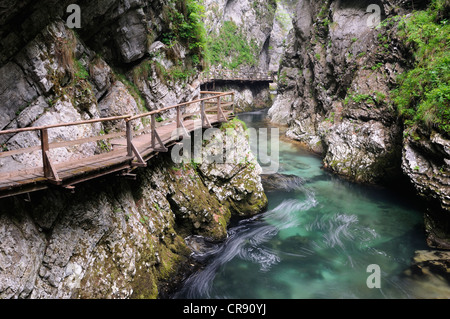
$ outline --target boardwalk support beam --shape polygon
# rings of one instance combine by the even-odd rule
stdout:
[[[48,130],[49,129],[45,128],[44,128],[40,130],[41,132],[41,147],[43,164],[44,176],[46,178],[51,182],[53,183],[60,184],[61,180],[60,180],[57,172],[51,161],[49,154]]]
[[[156,151],[163,152],[167,152],[168,150],[165,146],[156,130],[156,123],[155,114],[152,114],[151,117],[151,142],[152,148]],[[157,139],[160,146],[159,148],[156,148],[156,141]]]
[[[221,96],[217,97],[217,121],[220,122],[228,122],[228,121],[226,117],[223,112],[222,108],[221,107],[221,102],[220,97]]]
[[[180,137],[182,135],[186,136],[190,136],[189,135],[181,119],[181,110],[179,104],[177,107],[177,120],[176,118],[177,124],[177,133]],[[181,128],[183,131],[183,133],[181,135],[179,131]]]
[[[136,162],[132,161],[131,164],[133,166],[146,167],[147,165],[147,164],[142,157],[139,152],[135,145],[134,145],[132,141],[130,144],[131,144],[132,151],[137,159],[138,161]]]
[[[201,102],[201,117],[202,127],[205,128],[211,128],[212,126],[205,112],[205,102],[203,99]]]

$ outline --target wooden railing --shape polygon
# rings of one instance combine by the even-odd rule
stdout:
[[[131,121],[151,116],[151,147],[156,151],[160,151],[165,152],[167,149],[161,139],[156,129],[156,115],[168,111],[172,109],[176,109],[176,126],[178,131],[177,135],[187,135],[188,133],[183,123],[183,118],[182,107],[185,107],[195,103],[199,103],[201,104],[199,113],[201,120],[202,127],[212,127],[206,114],[207,111],[211,111],[211,109],[205,109],[205,104],[212,100],[217,100],[211,103],[216,105],[215,110],[217,113],[217,121],[227,121],[227,117],[224,115],[223,106],[233,106],[233,114],[234,112],[234,101],[227,104],[222,104],[221,97],[231,96],[234,99],[234,92],[219,92],[201,91],[200,94],[212,94],[215,96],[202,98],[192,101],[170,106],[157,110],[132,116],[126,119],[126,124],[127,150],[128,156],[135,156],[138,160],[140,164],[144,165],[145,163],[139,153],[132,140],[133,138],[133,133],[131,127]],[[188,113],[189,117],[197,113]],[[158,141],[159,147],[155,146]],[[181,129],[182,134],[178,134]]]
[[[43,126],[22,128],[5,130],[0,131],[0,135],[15,134],[32,131],[39,132],[40,138],[40,145],[12,150],[9,150],[0,152],[0,158],[37,151],[41,150],[44,177],[55,184],[59,184],[61,180],[50,156],[50,149],[66,147],[116,138],[126,136],[127,156],[137,159],[137,166],[146,164],[145,163],[133,141],[134,134],[139,134],[146,130],[151,130],[151,147],[156,151],[167,151],[166,147],[158,134],[156,124],[156,115],[160,114],[169,110],[176,109],[176,128],[182,130],[184,135],[188,133],[183,123],[185,117],[192,116],[199,114],[201,119],[202,127],[211,127],[209,120],[205,113],[213,111],[217,113],[217,121],[227,121],[227,117],[224,114],[223,108],[229,106],[233,106],[234,92],[217,92],[201,91],[202,95],[212,94],[213,96],[206,97],[191,101],[136,115],[131,114],[111,117],[64,123]],[[64,127],[116,121],[124,120],[126,125],[126,131],[68,141],[49,143],[49,138],[48,131],[51,129]],[[151,116],[150,127],[146,127],[138,132],[134,132],[131,121],[143,118]],[[184,114],[182,108],[195,103],[201,103],[200,110],[192,113]],[[214,106],[209,109],[205,109],[205,104],[210,104]],[[225,97],[229,97],[230,102],[221,100]],[[174,122],[172,118],[165,122]]]

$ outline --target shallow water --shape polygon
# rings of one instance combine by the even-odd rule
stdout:
[[[206,262],[206,266],[188,279],[174,297],[179,298],[253,298],[264,299],[273,298],[294,299],[317,298],[420,298],[443,297],[432,293],[439,289],[427,283],[417,282],[403,273],[410,266],[415,250],[426,249],[423,227],[423,214],[414,203],[409,203],[408,199],[385,189],[356,185],[333,176],[321,169],[321,159],[301,149],[294,143],[281,139],[279,147],[279,179],[271,179],[272,185],[266,192],[269,200],[269,206],[266,212],[250,219],[242,220],[231,226],[227,240],[219,244],[210,244],[208,250],[196,257]],[[250,127],[266,127],[265,112],[255,112],[239,115]],[[368,288],[367,279],[372,273],[367,271],[367,267],[372,264],[379,265],[381,288]]]

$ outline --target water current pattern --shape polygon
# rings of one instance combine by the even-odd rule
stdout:
[[[280,171],[268,177],[265,183],[269,206],[266,212],[255,217],[237,222],[230,226],[228,237],[224,243],[209,243],[201,238],[190,238],[202,243],[204,249],[195,254],[196,259],[204,262],[205,266],[186,280],[183,287],[173,296],[177,298],[281,298],[285,299],[336,298],[428,298],[441,297],[449,292],[448,286],[437,288],[406,274],[416,250],[427,249],[424,236],[422,211],[408,199],[385,189],[352,184],[322,170],[320,158],[301,149],[295,143],[282,139],[280,143]],[[242,113],[239,117],[250,127],[265,127],[269,125],[265,120],[265,112]],[[379,265],[381,272],[381,288],[369,288],[365,280],[372,274],[366,270],[370,264]]]

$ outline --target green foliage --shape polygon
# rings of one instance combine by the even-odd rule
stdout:
[[[80,61],[75,59],[74,62],[75,71],[74,76],[79,79],[88,79],[89,77],[89,73]]]
[[[156,61],[155,64],[155,69],[158,76],[163,83],[167,83],[169,81],[176,82],[180,81],[185,82],[192,76],[196,73],[195,69],[187,67],[181,60],[177,60],[179,61],[174,65],[168,69],[167,69],[160,63]]]
[[[256,58],[259,54],[258,46],[254,40],[248,41],[243,33],[233,21],[225,21],[223,26],[220,30],[219,34],[212,34],[208,40],[208,52],[209,60],[212,65],[221,65],[226,68],[231,69],[235,69],[242,65],[248,65],[252,66],[257,64],[257,60]]]
[[[191,54],[197,57],[192,60],[199,62],[199,57],[203,57],[206,44],[206,33],[202,19],[204,18],[204,7],[200,4],[198,0],[183,0],[179,1],[171,0],[168,5],[164,7],[164,15],[165,19],[169,24],[170,28],[163,33],[162,42],[170,46],[173,42],[178,41],[186,45],[191,50]]]
[[[377,64],[371,67],[371,69],[375,71],[376,70],[380,68],[384,65],[382,62],[378,62]]]
[[[349,92],[344,100],[344,105],[348,104],[350,100],[354,101],[355,103],[359,103],[363,102],[367,104],[377,105],[377,106],[382,104],[386,99],[386,95],[383,93],[378,91],[374,91],[369,94],[360,94],[356,92],[354,93]]]
[[[222,123],[221,127],[219,128],[223,131],[225,131],[228,129],[235,129],[239,126],[241,126],[246,132],[248,129],[246,123],[241,120],[237,118],[232,118],[234,119],[227,121],[229,122]]]
[[[414,68],[398,77],[399,88],[394,91],[394,101],[405,121],[406,127],[412,127],[418,125],[436,129],[443,133],[450,134],[450,21],[439,16],[438,12],[443,7],[445,0],[433,0],[428,10],[415,12],[412,16],[405,19],[399,23],[400,35],[406,43],[412,47],[414,59]]]

